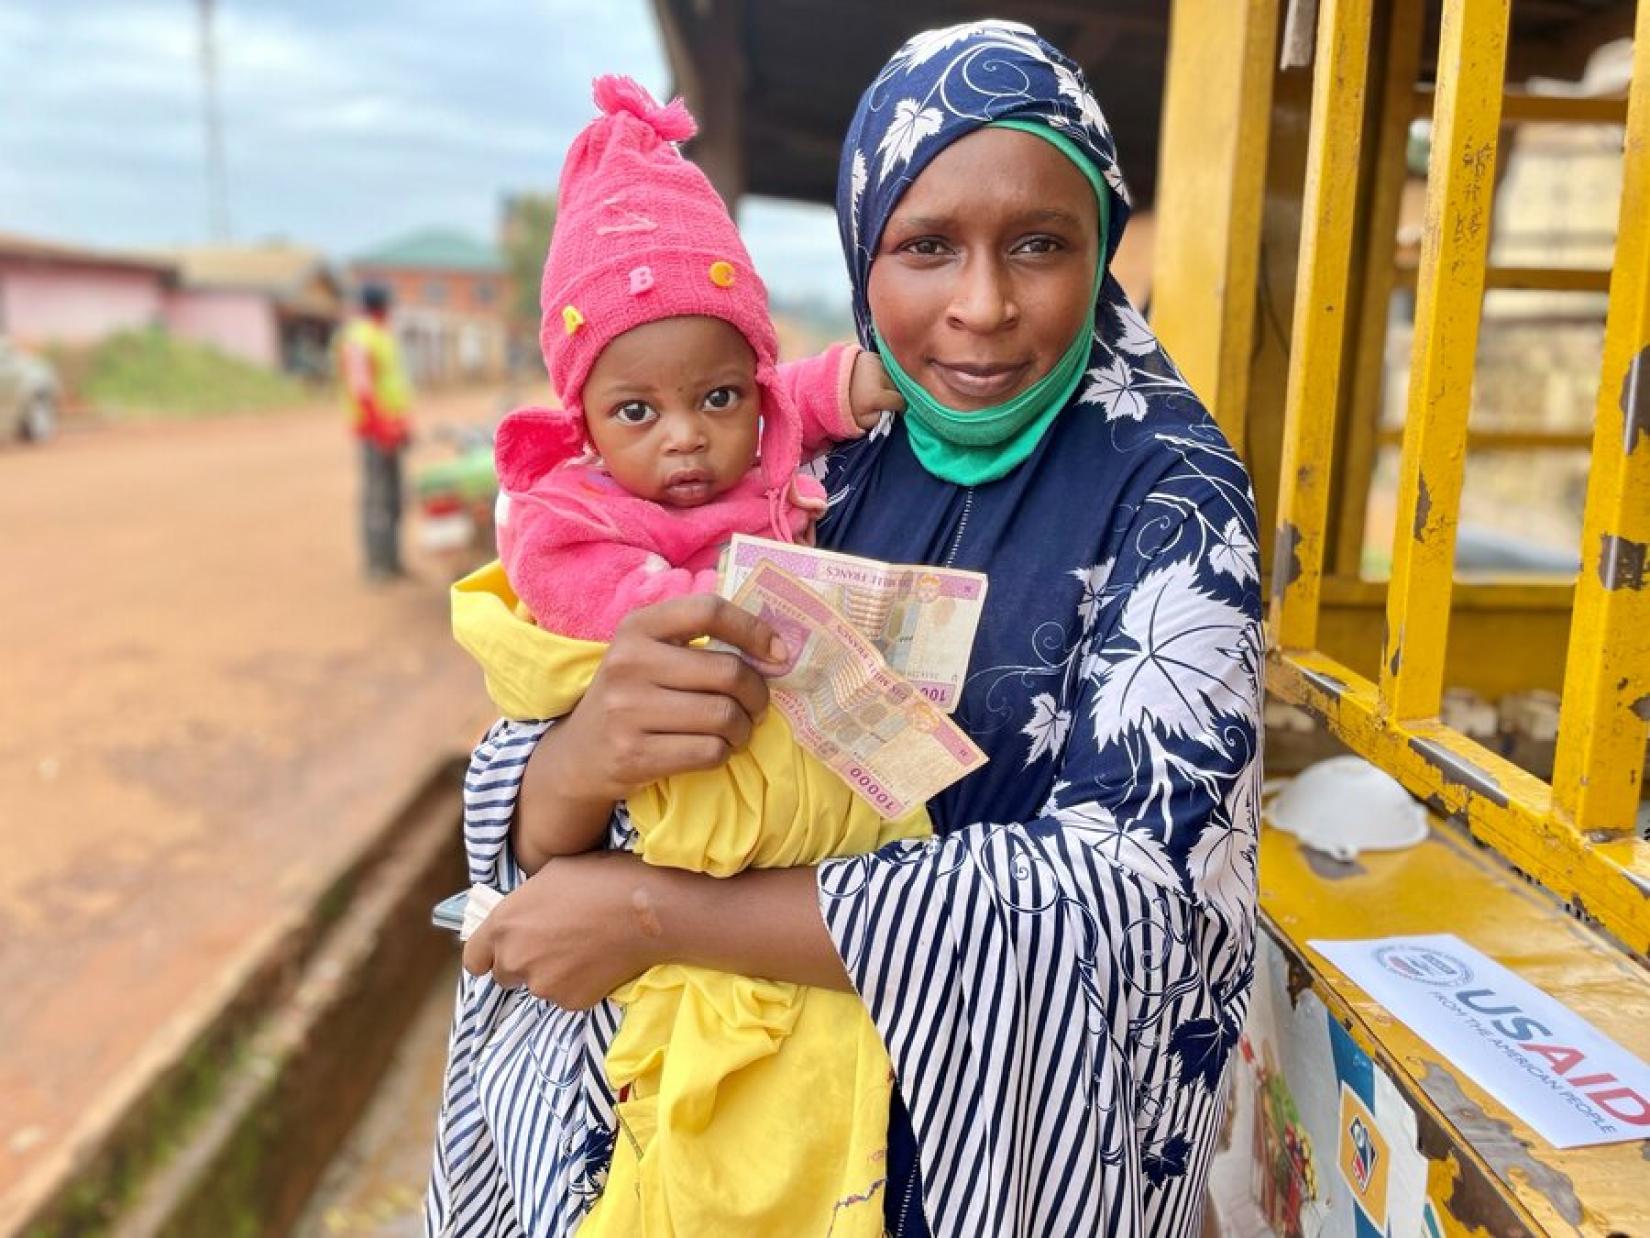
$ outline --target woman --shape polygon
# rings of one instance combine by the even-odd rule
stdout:
[[[556,861],[529,881],[515,860],[547,820],[607,815],[629,790],[668,773],[716,764],[740,744],[767,701],[762,679],[736,658],[682,646],[707,633],[768,658],[771,631],[715,599],[686,598],[633,615],[580,706],[559,726],[499,724],[476,751],[466,788],[466,835],[473,879],[513,891],[469,945],[461,994],[429,1206],[432,1233],[569,1233],[597,1191],[614,1134],[599,1063],[617,1017],[604,995],[652,963],[677,961],[859,992],[887,1044],[899,1083],[882,1201],[893,1234],[1194,1234],[1221,1107],[1221,1078],[1246,1008],[1251,971],[1261,646],[1254,510],[1243,468],[1104,266],[1126,225],[1127,200],[1104,119],[1074,65],[1023,26],[989,21],[918,35],[895,55],[863,97],[846,144],[837,201],[861,342],[879,349],[907,399],[907,415],[828,457],[822,543],[866,556],[987,571],[992,587],[957,718],[992,761],[930,804],[938,837],[808,869],[753,872],[725,880],[645,867],[621,850]]]

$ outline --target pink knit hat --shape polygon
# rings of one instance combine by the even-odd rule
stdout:
[[[742,333],[755,353],[763,419],[760,452],[766,487],[776,498],[787,491],[800,459],[801,421],[775,380],[778,346],[765,291],[725,204],[699,168],[681,155],[674,144],[692,137],[698,126],[680,98],[662,107],[639,85],[627,77],[601,76],[593,84],[594,101],[602,113],[575,138],[566,158],[560,182],[556,221],[541,284],[541,350],[562,409],[538,417],[563,420],[558,455],[587,446],[581,387],[604,347],[619,334],[646,323],[677,316],[706,316],[725,320]]]

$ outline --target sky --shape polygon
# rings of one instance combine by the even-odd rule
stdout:
[[[626,72],[662,96],[671,81],[649,0],[391,0],[358,6],[330,0],[217,0],[216,36],[231,237],[238,242],[278,237],[319,248],[340,260],[416,229],[450,226],[492,240],[503,194],[553,189],[568,142],[593,113],[588,82],[599,72]],[[0,0],[0,231],[113,248],[171,247],[211,239],[196,0]],[[739,217],[757,265],[779,299],[807,298],[846,305],[845,277],[832,216],[824,207],[747,198]]]

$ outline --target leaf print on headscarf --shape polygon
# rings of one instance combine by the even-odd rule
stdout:
[[[799,474],[822,483],[826,477],[830,462],[828,454],[822,453],[810,459],[802,461],[798,469]],[[827,495],[827,507],[836,500],[835,495]]]
[[[1118,822],[1112,811],[1099,803],[1085,802],[1066,808],[1058,808],[1052,813],[1064,832],[1087,845],[1117,866],[1170,889],[1180,889],[1180,877],[1161,841],[1149,833],[1130,830]]]
[[[921,66],[946,49],[968,39],[984,35],[999,36],[1028,55],[1043,59],[1043,54],[1036,42],[1035,29],[1021,23],[1001,20],[981,20],[922,32],[911,37],[892,58],[884,72],[898,68],[909,70]]]
[[[1092,709],[1095,737],[1102,747],[1150,729],[1167,738],[1191,739],[1222,753],[1228,746],[1219,718],[1240,719],[1251,725],[1254,670],[1250,619],[1239,609],[1199,588],[1195,564],[1183,559],[1147,573],[1130,592],[1112,639],[1089,658],[1086,670],[1098,679]],[[1219,676],[1207,667],[1221,668]]]
[[[1078,606],[1078,613],[1083,629],[1086,633],[1091,627],[1104,600],[1104,592],[1116,560],[1109,558],[1086,569],[1075,569],[1068,573],[1082,584],[1082,594]]]
[[[1104,411],[1109,422],[1125,418],[1138,422],[1143,421],[1151,410],[1153,398],[1167,395],[1191,396],[1191,390],[1177,374],[1166,376],[1132,365],[1120,352],[1111,352],[1109,358],[1086,372],[1090,381],[1077,399],[1080,404],[1098,404]],[[1103,356],[1109,341],[1099,336],[1095,358]]]
[[[1053,696],[1047,693],[1040,693],[1032,699],[1033,718],[1021,731],[1032,741],[1024,765],[1027,769],[1041,758],[1057,756],[1062,750],[1071,722],[1071,711],[1059,707]]]
[[[1078,108],[1082,122],[1096,134],[1108,140],[1111,136],[1108,124],[1098,103],[1090,91],[1086,89],[1078,74],[1065,66],[1056,64],[1054,69],[1059,93],[1073,102]]]
[[[857,247],[859,228],[859,205],[868,181],[868,170],[863,151],[855,150],[852,157],[851,167],[849,223],[853,242]]]
[[[1101,167],[1102,177],[1118,196],[1121,202],[1126,205],[1132,205],[1132,198],[1120,169],[1114,164],[1108,164]]]
[[[1118,349],[1137,357],[1149,356],[1158,351],[1158,341],[1145,321],[1127,300],[1120,300],[1111,307],[1118,324],[1118,334],[1112,342]]]
[[[1216,571],[1223,572],[1239,583],[1259,580],[1258,564],[1255,543],[1236,516],[1228,518],[1209,555],[1209,565]]]
[[[885,179],[894,168],[909,161],[922,139],[938,132],[943,122],[943,116],[937,108],[921,108],[918,99],[902,99],[896,104],[895,117],[878,146],[878,153],[883,156],[879,176]]]
[[[1127,418],[1138,422],[1144,419],[1150,409],[1146,395],[1132,387],[1134,373],[1120,356],[1113,356],[1108,365],[1090,370],[1087,375],[1091,381],[1080,397],[1080,402],[1101,405],[1109,421]]]

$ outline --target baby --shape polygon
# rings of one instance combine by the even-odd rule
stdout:
[[[579,639],[609,640],[618,621],[637,607],[693,591],[714,591],[718,553],[735,532],[806,541],[825,500],[819,483],[796,472],[803,457],[831,441],[859,436],[886,410],[904,407],[876,356],[842,344],[811,360],[780,366],[765,294],[729,214],[701,172],[670,145],[693,134],[693,120],[679,101],[662,109],[629,79],[601,78],[594,93],[605,115],[577,137],[567,159],[543,284],[543,353],[563,407],[513,412],[499,427],[496,451],[501,487],[498,548],[511,585],[541,627]]]
[[[562,408],[518,410],[500,424],[496,451],[501,487],[498,533],[503,577],[495,565],[454,587],[454,634],[482,663],[493,699],[508,717],[563,717],[587,688],[618,622],[636,607],[715,586],[717,557],[735,532],[806,542],[825,501],[822,487],[798,471],[805,453],[864,432],[884,410],[904,407],[875,358],[848,344],[782,367],[764,290],[727,210],[702,173],[675,149],[695,128],[680,100],[662,108],[631,80],[604,77],[594,84],[601,115],[576,138],[563,169],[556,226],[543,277],[541,347]],[[870,1197],[883,1175],[890,1079],[886,1052],[856,996],[672,965],[655,968],[614,993],[625,1014],[605,1062],[621,1130],[605,1190],[582,1226],[581,1234],[823,1233],[880,1235],[881,1207],[836,1209],[839,1200]],[[748,866],[800,866],[930,833],[925,811],[888,823],[797,744],[775,709],[722,769],[674,776],[637,792],[627,803],[643,860],[725,876]]]

